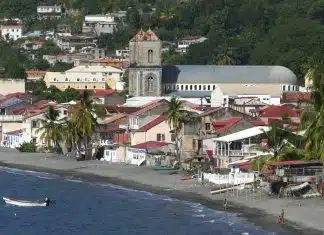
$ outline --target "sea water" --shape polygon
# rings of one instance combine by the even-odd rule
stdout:
[[[130,234],[151,235],[175,235],[212,234],[216,235],[227,234],[261,235],[266,234],[274,234],[273,232],[264,230],[247,222],[233,214],[226,214],[221,211],[209,209],[199,204],[178,200],[165,196],[156,195],[151,193],[110,185],[89,183],[76,180],[70,180],[51,174],[5,168],[0,168],[0,189],[1,197],[6,196],[22,199],[38,200],[47,197],[56,200],[55,204],[45,208],[24,208],[7,205],[0,201],[0,234],[11,235],[40,235],[44,234],[67,235],[111,235],[115,234],[122,235]]]

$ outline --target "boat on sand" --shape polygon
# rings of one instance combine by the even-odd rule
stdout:
[[[3,197],[3,199],[6,204],[18,206],[23,207],[44,207],[49,206],[50,200],[47,198],[46,197],[44,201],[34,201],[20,200],[7,197]]]

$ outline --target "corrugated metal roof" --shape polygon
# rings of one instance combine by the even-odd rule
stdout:
[[[212,65],[171,65],[169,66],[164,66],[162,72],[162,79],[163,83],[243,83],[247,84],[251,83],[278,84],[297,84],[297,78],[295,74],[289,69],[285,67],[281,66],[238,66],[226,65],[222,66]]]
[[[217,138],[213,139],[220,142],[230,142],[238,140],[244,139],[262,134],[264,133],[264,131],[266,132],[270,130],[270,127],[266,126],[256,126],[258,127],[254,127],[250,128],[224,136]]]

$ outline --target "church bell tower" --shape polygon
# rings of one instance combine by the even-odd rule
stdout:
[[[130,55],[129,80],[129,94],[133,96],[161,96],[162,75],[161,58],[161,52],[162,44],[160,40],[153,31],[149,30],[147,31],[140,30],[130,41],[129,44]]]

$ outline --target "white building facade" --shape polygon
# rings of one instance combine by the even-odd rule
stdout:
[[[123,72],[125,72],[121,69],[110,66],[78,66],[64,72],[47,72],[44,78],[45,83],[49,86],[53,85],[54,86],[61,90],[68,89],[66,88],[83,89],[99,90],[106,89],[113,89],[121,91],[124,89],[124,82],[122,82]]]
[[[56,5],[52,6],[38,6],[37,8],[37,12],[40,19],[55,18],[60,18],[62,13],[62,6]]]
[[[99,36],[101,34],[112,34],[116,28],[117,24],[115,21],[115,17],[108,14],[106,15],[86,15],[84,21],[82,28],[82,32],[85,33],[94,33]]]
[[[14,40],[14,41],[19,39],[22,38],[23,32],[23,30],[24,26],[20,24],[21,25],[1,25],[1,35],[3,39],[8,40]]]

